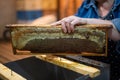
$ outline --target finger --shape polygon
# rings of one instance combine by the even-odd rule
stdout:
[[[74,29],[76,25],[87,24],[87,21],[85,20],[79,19],[75,19],[77,20],[72,21],[70,26],[72,31],[73,33],[74,31]]]
[[[70,18],[72,19],[68,18],[64,20],[66,23],[66,28],[68,33],[71,33],[72,31],[71,26],[70,28],[70,23],[75,19]]]
[[[70,24],[71,32],[74,32],[74,27],[75,25]]]
[[[53,26],[56,26],[61,24],[61,21],[56,21],[58,22],[55,22],[49,25]]]
[[[61,22],[63,32],[66,33],[67,33],[66,25],[64,21]]]
[[[79,20],[73,20],[70,25],[72,33],[73,32],[74,32],[75,25],[80,23]]]
[[[67,23],[66,21],[66,28],[68,33],[71,33],[70,23]]]

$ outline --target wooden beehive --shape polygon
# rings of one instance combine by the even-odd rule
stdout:
[[[83,75],[88,75],[92,78],[93,78],[100,75],[100,73],[101,73],[99,69],[94,67],[89,66],[76,62],[72,61],[68,59],[63,58],[56,56],[50,56],[44,55],[40,55],[35,57],[37,58],[47,62],[57,65],[62,67],[73,71]]]
[[[17,73],[13,71],[7,67],[0,63],[0,80],[28,80],[26,79]]]
[[[53,65],[57,65],[55,66],[57,67],[68,70],[73,72],[73,74],[76,73],[76,74],[80,74],[79,77],[80,77],[84,76],[89,75],[90,79],[91,78],[99,77],[102,73],[100,69],[92,66],[86,65],[82,63],[75,62],[71,60],[56,56],[41,55],[37,55],[36,57],[35,55],[35,58],[41,61],[41,59],[44,63],[48,63],[49,65],[49,63]],[[25,65],[22,65],[18,67],[14,66],[14,69],[11,69],[2,64],[0,62],[0,80],[27,80],[31,78],[32,77],[26,77],[26,75],[25,75],[23,70],[22,74],[18,71],[20,67],[21,69],[21,66],[24,71]],[[20,64],[19,61],[21,62],[22,61],[27,64],[29,64],[26,62],[29,61],[29,59],[31,59],[35,61],[37,60],[32,59],[33,57],[32,58],[28,58],[21,60],[20,60],[13,62],[12,65],[15,64]],[[40,72],[41,69],[42,71],[41,66],[39,72],[39,73],[40,74],[42,75],[38,75],[40,76],[44,76],[45,74],[41,74],[41,70]],[[33,67],[28,70],[26,71],[25,69],[25,73],[31,69],[33,68]],[[39,66],[41,65],[33,65],[34,66]],[[8,62],[7,65],[8,67],[8,64],[11,65],[11,63],[9,64]],[[41,80],[41,77],[39,77],[40,79],[38,80]],[[46,72],[47,78],[48,76]],[[30,65],[32,66],[33,63]],[[46,69],[45,67],[43,70]],[[49,77],[51,80],[50,76]],[[24,60],[28,60],[26,61]],[[37,71],[36,73],[38,73]],[[53,74],[52,72],[51,74]],[[58,74],[57,72],[56,74]],[[56,76],[55,74],[54,76]],[[34,72],[33,73],[34,75]]]
[[[57,54],[61,55],[66,54],[76,54],[98,56],[106,56],[107,54],[107,39],[108,37],[107,32],[111,25],[85,25],[77,26],[74,33],[68,34],[63,33],[60,26],[53,27],[49,25],[30,25],[17,24],[13,25],[7,25],[8,28],[10,28],[11,32],[12,43],[13,47],[14,54]]]

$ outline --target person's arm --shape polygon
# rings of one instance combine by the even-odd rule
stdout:
[[[63,19],[59,21],[52,24],[53,26],[58,25],[62,24],[60,25],[62,25],[62,29],[64,33],[69,33],[74,32],[74,29],[75,25],[86,24],[108,24],[113,25],[113,28],[109,29],[108,33],[109,31],[108,35],[110,36],[108,37],[115,41],[120,40],[120,31],[119,33],[120,29],[120,25],[119,27],[120,23],[120,19],[114,19],[111,21],[98,19],[92,18],[80,18],[75,16],[71,16],[69,17],[63,18]]]
[[[62,25],[62,29],[64,33],[69,33],[74,32],[74,29],[75,25],[80,24],[87,24],[86,21],[87,20],[84,20],[81,18],[74,16],[71,16],[64,18],[59,21],[57,21],[57,22],[50,24],[54,26],[58,25]]]
[[[87,24],[109,24],[113,25],[113,28],[109,29],[108,34],[109,38],[115,41],[116,41],[120,40],[120,18],[116,19],[111,20],[113,21],[106,20],[96,19],[85,19],[87,20]]]
[[[113,26],[114,28],[111,30],[112,34],[111,32],[112,39],[118,41],[116,40],[120,40],[120,18],[117,18],[112,20]]]

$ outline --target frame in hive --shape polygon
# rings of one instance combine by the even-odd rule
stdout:
[[[107,43],[108,33],[108,29],[112,27],[111,25],[101,24],[103,25],[96,24],[98,25],[84,25],[76,26],[74,33],[66,34],[62,32],[61,27],[62,26],[58,26],[54,27],[49,25],[38,25],[18,24],[15,24],[11,25],[7,25],[7,28],[10,28],[11,38],[13,50],[14,54],[48,54],[61,55],[65,55],[69,54],[74,55],[78,54],[82,55],[91,56],[106,56],[107,54],[107,47],[108,41]]]

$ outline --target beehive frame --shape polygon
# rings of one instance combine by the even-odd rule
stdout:
[[[17,49],[15,45],[14,46],[16,40],[14,39],[17,38],[13,36],[15,36],[20,37],[18,36],[24,35],[20,33],[23,33],[18,31],[21,29],[23,29],[23,30],[28,28],[32,30],[32,28],[37,30],[37,29],[41,28],[45,29],[46,27],[47,30],[46,31],[48,30],[48,32],[50,31],[48,29],[52,29],[50,28],[53,26],[47,25],[34,25],[30,24],[32,25],[28,24],[30,25],[26,24],[13,24],[11,25],[7,25],[7,28],[10,28],[12,41],[13,49],[14,54],[21,54],[19,55],[24,54],[54,54],[52,53],[44,53],[46,52],[42,53],[41,52],[39,53],[40,52],[35,52],[35,53],[28,50],[21,50]],[[104,34],[105,38],[105,52],[103,54],[99,54],[92,52],[82,52],[78,53],[70,52],[61,52],[63,53],[59,52],[53,53],[56,55],[67,55],[65,54],[69,55],[68,54],[72,55],[76,55],[77,53],[77,55],[90,56],[107,56],[107,50],[108,40],[107,42],[108,36],[108,30],[113,26],[105,24],[100,25],[99,24],[95,25],[86,25],[76,26],[80,28],[85,28],[96,29],[101,30],[105,32],[105,36]],[[60,31],[61,26],[56,26],[55,28],[60,30],[57,31]],[[31,32],[29,31],[27,30],[27,32]],[[19,34],[17,34],[18,32]],[[64,34],[63,32],[62,34]],[[37,34],[37,31],[36,32]]]

